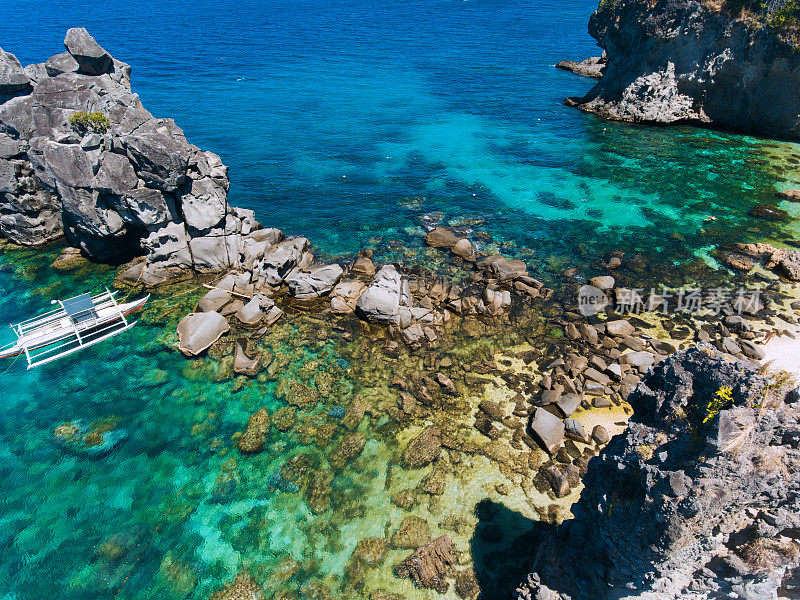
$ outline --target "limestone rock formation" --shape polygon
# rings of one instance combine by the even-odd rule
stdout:
[[[589,462],[581,499],[572,509],[575,518],[553,529],[537,547],[532,573],[517,591],[519,598],[561,600],[643,599],[774,598],[782,580],[800,565],[800,550],[797,539],[800,528],[800,411],[787,376],[764,378],[750,362],[726,360],[708,345],[678,352],[652,368],[628,398],[635,411],[626,433],[615,437],[599,456]]]
[[[155,284],[183,271],[220,272],[238,263],[246,236],[260,227],[251,212],[230,206],[226,200],[229,184],[227,169],[218,156],[190,144],[173,120],[153,118],[130,88],[130,66],[112,58],[82,27],[68,30],[65,41],[67,52],[54,56],[42,65],[33,65],[23,70],[13,55],[0,51],[0,234],[21,245],[39,245],[65,234],[70,244],[81,248],[86,255],[101,261],[121,261],[137,255],[147,255],[139,276],[144,283]]]
[[[601,81],[583,98],[569,100],[584,110],[615,120],[658,123],[697,122],[790,138],[800,138],[800,58],[792,23],[797,21],[797,6],[787,0],[776,0],[764,3],[723,1],[714,3],[700,0],[659,0],[653,3],[644,3],[633,0],[602,1],[590,20],[589,31],[605,51],[607,59]]]

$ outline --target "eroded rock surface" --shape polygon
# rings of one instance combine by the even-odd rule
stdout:
[[[800,56],[796,49],[797,42],[790,25],[782,25],[778,16],[783,11],[797,11],[787,0],[748,5],[725,2],[714,3],[697,0],[661,0],[651,4],[630,0],[600,2],[589,23],[589,31],[605,51],[607,59],[601,80],[584,98],[570,99],[570,103],[606,118],[625,121],[661,123],[698,122],[792,138],[800,138]]]
[[[625,434],[615,437],[599,456],[589,462],[583,494],[572,510],[575,518],[560,525],[538,547],[532,573],[518,590],[518,597],[580,600],[635,598],[658,600],[685,598],[774,598],[783,578],[798,566],[797,534],[800,530],[800,449],[800,410],[787,394],[787,379],[764,378],[751,363],[727,360],[707,345],[678,352],[652,368],[628,398],[635,411]]]
[[[147,255],[140,280],[154,285],[182,271],[215,272],[226,270],[238,262],[245,237],[259,227],[251,212],[227,204],[228,180],[227,169],[218,156],[190,144],[173,120],[156,118],[144,109],[137,94],[131,92],[129,66],[112,58],[84,28],[69,29],[65,39],[66,52],[24,70],[13,56],[0,50],[0,234],[22,245],[42,245],[64,234],[71,245],[81,248],[86,255],[101,261],[120,261],[138,255]],[[98,123],[81,125],[70,120],[80,113],[99,118]]]

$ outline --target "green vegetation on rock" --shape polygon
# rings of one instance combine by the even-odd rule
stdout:
[[[106,132],[111,127],[111,123],[106,115],[98,111],[89,113],[80,110],[69,117],[69,123],[73,130],[82,135],[91,132],[102,134]]]

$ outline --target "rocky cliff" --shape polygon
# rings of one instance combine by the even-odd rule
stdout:
[[[789,138],[800,138],[800,54],[797,35],[800,10],[795,0],[774,0],[765,4],[754,0],[658,0],[649,3],[638,0],[603,0],[589,22],[589,31],[605,51],[607,62],[602,79],[585,97],[569,99],[569,103],[605,118],[624,121],[658,123],[695,122]]]
[[[581,500],[572,508],[576,519],[562,523],[537,549],[533,572],[518,590],[518,599],[561,600],[716,598],[769,599],[781,594],[797,598],[797,582],[791,583],[790,576],[800,563],[800,449],[800,406],[787,378],[763,377],[751,363],[724,360],[709,345],[676,353],[652,369],[628,398],[635,411],[624,434],[614,438],[598,457],[590,461]]]
[[[142,279],[152,285],[183,271],[222,272],[238,259],[244,237],[259,227],[252,212],[230,206],[227,201],[229,183],[227,169],[217,155],[190,144],[173,120],[153,118],[130,88],[131,67],[111,57],[82,27],[68,30],[65,41],[66,52],[53,56],[44,63],[22,67],[14,55],[0,50],[0,233],[17,244],[40,245],[65,235],[69,243],[79,247],[89,256],[100,261],[123,261],[138,255],[147,255]]]

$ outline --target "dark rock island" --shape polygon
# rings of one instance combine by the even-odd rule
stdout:
[[[793,139],[800,138],[800,59],[798,31],[800,16],[796,3],[789,0],[775,0],[765,3],[746,1],[703,2],[698,0],[659,0],[653,4],[633,0],[603,0],[591,18],[588,30],[604,50],[607,61],[600,81],[584,98],[570,98],[567,102],[604,118],[631,122],[660,123],[693,122]]]

